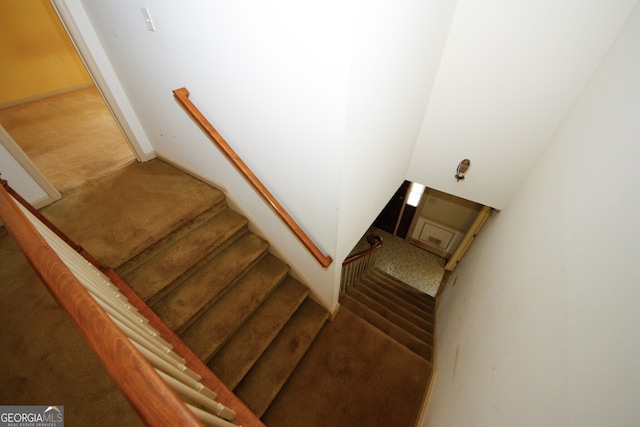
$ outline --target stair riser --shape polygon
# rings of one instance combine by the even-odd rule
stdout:
[[[359,283],[353,286],[355,288],[377,302],[384,305],[407,320],[413,323],[420,328],[429,331],[433,331],[433,323],[432,323],[417,315],[412,311],[408,310],[402,305],[392,300],[385,294],[380,292],[368,283]]]
[[[428,312],[434,308],[434,305],[424,302],[420,297],[420,295],[425,295],[412,292],[401,287],[394,283],[374,275],[369,275],[368,279],[375,283],[380,287],[391,293],[397,297],[423,311]]]
[[[149,247],[134,257],[117,268],[117,271],[121,277],[126,278],[134,270],[140,267],[152,258],[169,246],[205,223],[222,211],[227,208],[226,202],[223,198],[206,211],[189,221],[187,221],[180,227],[159,241]]]
[[[409,350],[426,360],[431,362],[433,359],[433,347],[415,337],[401,328],[392,323],[364,305],[347,295],[341,296],[341,304],[348,309],[405,347]]]
[[[188,223],[188,230],[176,231],[122,267],[130,277],[144,283],[146,279],[153,278],[154,284],[161,283],[147,299],[158,316],[184,340],[213,371],[220,370],[226,385],[244,395],[245,403],[259,415],[265,412],[308,349],[328,317],[328,311],[308,298],[308,288],[286,274],[289,267],[268,253],[268,244],[247,229],[245,220],[233,222],[234,226],[220,226],[213,222],[230,216],[227,209],[215,210]],[[166,274],[153,271],[154,262],[158,270],[167,269]],[[239,357],[235,356],[246,347],[246,351]],[[168,276],[180,270],[176,277]],[[182,259],[190,261],[191,265],[184,263]],[[199,258],[192,262],[197,253]]]
[[[261,417],[267,409],[308,349],[328,318],[328,312],[308,297],[287,324],[274,340],[261,357],[234,390],[234,391],[257,416]]]
[[[194,351],[205,362],[211,359],[216,353],[271,294],[284,279],[289,267],[271,255],[267,255],[241,279],[233,286],[212,306],[189,327],[182,333],[181,337]]]
[[[371,280],[370,277],[364,277],[361,281],[361,283],[377,293],[382,295],[387,299],[407,311],[413,313],[413,315],[430,323],[433,323],[433,309],[429,308],[423,309],[419,308],[415,305],[396,295],[395,292],[391,291],[385,286],[381,285],[375,281]]]
[[[224,296],[227,291],[233,286],[235,282],[240,280],[246,272],[245,270],[241,275],[237,277],[230,283],[220,292],[208,301],[207,303],[202,305],[200,309],[197,311],[178,327],[176,329],[176,333],[181,334],[185,331],[196,322],[198,321],[200,317],[210,309],[213,305],[217,303],[220,298]],[[247,268],[249,268],[258,263],[263,256],[267,254],[265,251],[259,258],[255,259],[253,263]]]
[[[234,389],[260,357],[293,315],[308,295],[308,289],[294,279],[287,277],[254,313],[214,356],[207,364],[230,388]]]
[[[371,309],[385,318],[427,344],[433,346],[433,330],[425,330],[419,327],[383,305],[368,297],[363,293],[354,288],[353,288],[347,292],[350,297]]]
[[[244,236],[248,231],[247,227],[242,227],[234,234],[229,236],[209,253],[203,254],[205,256],[202,258],[190,268],[184,271],[180,276],[160,290],[152,296],[148,298],[147,302],[151,307],[159,303],[178,288],[187,282],[203,268],[236,241]]]
[[[376,277],[380,280],[391,285],[398,290],[414,297],[423,304],[430,308],[435,308],[435,298],[432,296],[422,292],[383,271],[376,268],[370,272],[370,276]]]
[[[194,322],[202,313],[216,302],[233,283],[241,277],[266,254],[268,246],[265,241],[250,233],[244,235],[192,275],[189,279],[181,283],[181,285],[157,304],[152,307],[166,323],[179,334]]]

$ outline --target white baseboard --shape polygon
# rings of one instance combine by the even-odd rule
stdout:
[[[34,207],[34,208],[38,210],[56,201],[56,200],[48,196],[46,196],[42,198],[29,203]]]
[[[208,178],[189,168],[183,164],[175,161],[166,157],[162,154],[155,151],[153,156],[173,166],[194,177],[216,188],[224,193],[228,196],[228,192],[225,186]]]
[[[334,310],[330,310],[330,318],[329,316],[330,321],[333,321],[337,315],[341,308],[341,306],[339,302],[337,302],[333,309]]]
[[[90,83],[83,84],[74,86],[60,89],[52,91],[34,95],[16,100],[8,101],[0,104],[0,109],[7,108],[47,98],[83,89],[94,86],[94,85]]]

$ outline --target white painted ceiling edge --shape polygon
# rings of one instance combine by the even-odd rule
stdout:
[[[581,1],[525,0],[514,2],[507,0],[459,0],[450,30],[437,76],[407,175],[408,179],[451,194],[499,209],[503,208],[539,154],[550,139],[608,49],[637,0],[599,0]],[[457,182],[454,176],[458,163],[467,157],[472,162],[465,180]]]

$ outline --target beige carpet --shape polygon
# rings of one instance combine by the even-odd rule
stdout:
[[[102,175],[135,159],[132,151],[95,87],[89,87],[84,89],[46,98],[0,110],[0,123],[43,173],[60,192],[81,185],[89,179]]]
[[[377,268],[399,279],[413,287],[431,296],[435,296],[444,277],[446,260],[438,256],[409,243],[404,239],[386,232],[375,227],[371,227],[352,250],[352,254],[370,247],[365,238],[371,233],[382,236],[384,242],[376,263]]]
[[[0,232],[0,282],[4,289],[0,296],[0,326],[3,342],[0,352],[0,404],[64,405],[68,426],[122,426],[139,425],[139,420],[106,375],[94,356],[36,277],[10,237],[2,228]],[[413,427],[431,374],[431,366],[345,309],[340,312],[334,321],[327,324],[265,417],[268,427],[332,427],[373,426]],[[218,193],[199,181],[158,160],[142,164],[133,163],[66,193],[63,199],[44,209],[45,215],[106,265],[115,267],[177,226],[211,206]]]
[[[0,227],[0,307],[0,329],[3,342],[0,351],[0,405],[61,405],[65,407],[65,426],[134,426],[143,425],[78,332],[58,306],[34,272],[5,228]],[[64,193],[63,199],[43,209],[44,215],[106,265],[115,266],[128,259],[142,247],[149,244],[189,217],[207,209],[220,194],[203,183],[158,160],[143,163],[130,163],[103,177],[89,181],[84,185]]]
[[[136,426],[142,424],[86,343],[48,292],[18,248],[2,226],[0,232],[0,281],[2,288],[0,295],[0,326],[2,345],[0,349],[0,405],[55,405],[64,406],[66,426]]]
[[[263,419],[269,427],[298,427],[307,426],[322,427],[414,427],[419,416],[421,404],[432,372],[432,365],[396,342],[343,307],[334,320],[325,326],[311,348]]]
[[[153,160],[143,164],[136,162],[128,164],[100,178],[88,181],[82,186],[64,193],[62,200],[42,209],[44,215],[105,265],[115,268],[164,236],[168,230],[173,230],[189,219],[203,212],[222,196],[219,191],[159,160]]]

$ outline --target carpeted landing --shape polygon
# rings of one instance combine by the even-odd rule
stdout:
[[[389,427],[416,426],[417,417],[431,373],[431,364],[396,342],[347,309],[342,308],[334,320],[319,334],[314,344],[263,418],[264,422],[270,427],[337,426]]]
[[[64,194],[62,200],[44,210],[44,215],[106,265],[117,267],[156,311],[161,314],[229,385],[264,411],[263,419],[269,427],[362,426],[415,426],[431,374],[431,364],[343,307],[334,320],[325,323],[326,313],[308,297],[301,284],[286,274],[288,267],[268,253],[268,244],[247,230],[245,221],[222,205],[223,194],[159,160],[143,163],[132,163]],[[4,344],[0,353],[0,404],[65,405],[67,425],[137,425],[141,424],[83,341],[43,287],[5,230],[0,228],[0,281],[3,285],[0,302],[0,326]],[[206,250],[201,246],[189,249],[208,254],[195,266],[184,265],[188,279],[196,274],[210,274],[218,278],[235,276],[229,271],[251,253],[250,271],[224,285],[226,291],[197,309],[197,317],[181,311],[180,303],[167,302],[184,291],[176,284],[192,280],[169,278],[184,261],[184,251],[168,254],[166,247],[178,247],[193,237],[197,246],[209,244],[204,235],[230,234],[237,228],[231,241]],[[242,313],[244,326],[226,337],[207,333],[206,345],[197,339],[198,331],[208,330],[199,321],[215,306],[228,313]],[[313,333],[291,326],[292,320],[283,321],[281,337],[259,348],[252,336],[274,335],[269,322],[284,305],[297,313],[290,318],[313,319]],[[262,396],[263,386],[280,380],[277,396]],[[244,301],[235,308],[229,297],[234,293],[251,300],[252,308]],[[222,225],[209,225],[209,218],[223,216]],[[254,368],[239,368],[245,359],[253,359]],[[232,262],[218,265],[216,260],[226,257]],[[192,230],[182,236],[178,229]]]

